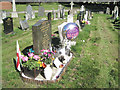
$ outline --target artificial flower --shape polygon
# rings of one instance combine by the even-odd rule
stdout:
[[[34,54],[29,52],[28,55],[29,57],[33,57]]]
[[[35,56],[33,57],[36,61],[37,60],[41,58],[37,55],[33,55]]]
[[[26,62],[24,61],[28,61],[28,57],[26,56],[27,57],[23,57],[23,61]]]

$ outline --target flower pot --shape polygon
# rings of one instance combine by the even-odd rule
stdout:
[[[48,64],[46,68],[44,69],[44,73],[46,80],[50,80],[52,75],[52,70],[49,64]]]
[[[34,69],[30,70],[26,67],[21,68],[24,70],[22,70],[24,74],[25,75],[32,78],[36,78],[40,72],[40,70]]]

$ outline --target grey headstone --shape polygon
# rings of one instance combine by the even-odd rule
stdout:
[[[10,17],[6,17],[8,18],[3,19],[4,31],[2,31],[6,34],[13,32],[13,19]]]
[[[44,16],[44,11],[46,10],[42,7],[39,7],[38,14],[38,16]]]
[[[115,6],[114,9],[114,18],[115,20],[118,16],[119,12],[118,6]]]
[[[2,11],[2,19],[6,18],[6,11]]]
[[[7,12],[6,15],[6,17],[10,17],[10,12]]]
[[[37,23],[32,26],[32,30],[33,42],[33,48],[35,52],[35,54],[38,54],[36,55],[40,54],[40,50],[45,49],[49,49],[51,45],[51,24],[49,20],[39,20]]]
[[[111,8],[107,7],[106,12],[106,14],[110,14],[110,9]]]
[[[32,6],[30,5],[28,5],[26,9],[26,11],[30,18],[29,19],[33,18],[32,17]]]
[[[29,26],[27,22],[27,20],[22,21],[21,19],[20,21],[20,25],[22,30],[24,30],[28,28],[29,28]]]

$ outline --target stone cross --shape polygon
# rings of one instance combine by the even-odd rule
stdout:
[[[16,11],[16,9],[15,0],[12,0],[13,4],[13,8],[12,17],[18,17],[18,15]]]
[[[73,6],[74,4],[72,0],[70,4],[71,6],[71,10],[73,10]]]

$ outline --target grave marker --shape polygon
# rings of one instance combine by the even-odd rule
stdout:
[[[18,17],[18,15],[16,11],[16,9],[15,0],[12,0],[13,6],[12,18],[13,17]]]
[[[26,16],[27,17],[29,18],[27,19],[31,19],[32,17],[32,6],[30,5],[28,5],[26,9],[26,13],[27,11]]]
[[[2,19],[6,18],[6,11],[2,11]]]
[[[72,0],[70,4],[71,6],[71,13],[73,16],[73,6],[74,4]]]
[[[29,26],[27,22],[27,20],[22,21],[20,18],[20,25],[22,30],[24,30],[28,28],[29,28]]]
[[[42,7],[39,7],[38,14],[38,16],[44,16],[44,11],[46,10]]]
[[[49,49],[51,45],[51,25],[50,21],[46,20],[39,20],[37,23],[32,26],[32,30],[33,42],[33,48],[35,52],[35,54],[40,54],[40,50],[45,49]]]
[[[3,19],[4,31],[2,31],[6,34],[13,32],[13,19],[10,17],[6,17],[8,18]]]
[[[110,9],[111,8],[107,7],[106,12],[106,14],[110,14]]]

